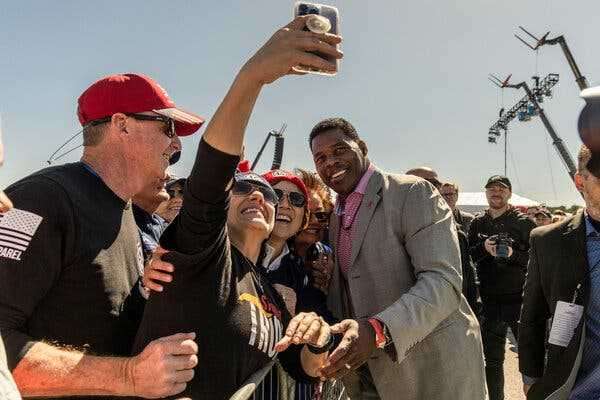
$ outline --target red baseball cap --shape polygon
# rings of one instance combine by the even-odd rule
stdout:
[[[304,195],[307,200],[307,205],[309,197],[307,189],[303,181],[296,175],[288,171],[282,170],[272,170],[262,175],[267,181],[271,186],[276,184],[281,181],[286,181],[290,182],[296,186]]]
[[[204,122],[203,118],[194,114],[179,109],[169,97],[166,91],[155,81],[145,75],[128,73],[108,76],[97,81],[82,93],[78,100],[78,108],[77,112],[80,123],[84,126],[92,121],[107,117],[117,113],[137,113],[151,111],[175,120],[175,129],[178,136],[185,136],[190,135],[197,131]]]

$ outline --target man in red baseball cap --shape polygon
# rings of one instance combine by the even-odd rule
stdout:
[[[6,344],[8,363],[24,396],[59,397],[77,395],[132,395],[144,397],[161,397],[179,393],[190,379],[197,361],[195,333],[179,333],[150,343],[138,357],[130,358],[132,342],[146,301],[141,297],[140,282],[143,266],[140,238],[132,211],[132,198],[158,181],[163,182],[170,159],[182,149],[179,137],[193,134],[204,122],[202,118],[179,109],[162,88],[149,77],[137,74],[110,75],[94,83],[79,97],[77,114],[83,127],[83,155],[80,162],[46,168],[9,186],[7,192],[12,198],[16,208],[0,218],[0,329]]]
[[[157,114],[170,119],[174,122],[176,132],[178,136],[188,136],[197,131],[204,121],[203,118],[176,107],[175,103],[170,99],[166,91],[156,82],[145,75],[129,73],[108,76],[96,82],[87,89],[79,98],[77,112],[79,120],[83,126],[103,120],[107,120],[116,113],[130,114],[143,113]]]
[[[237,329],[215,330],[214,320],[191,326],[186,314],[167,312],[172,315],[165,317],[160,310],[172,310],[170,291],[150,296],[140,325],[140,313],[144,303],[137,288],[143,263],[138,232],[131,211],[131,198],[158,178],[165,178],[165,170],[173,153],[181,146],[176,135],[187,135],[198,129],[203,120],[177,108],[160,87],[149,78],[140,75],[109,76],[93,85],[79,98],[79,118],[84,127],[84,153],[81,162],[44,169],[11,185],[7,190],[17,209],[10,218],[0,218],[0,232],[11,232],[11,251],[0,254],[0,332],[5,341],[9,366],[23,396],[63,398],[68,396],[110,395],[158,398],[173,396],[193,385],[213,392],[226,389],[229,393],[273,355],[260,352],[259,362],[239,362],[221,349],[209,349],[212,338]],[[209,224],[220,223],[227,210],[222,206],[229,195],[233,173],[239,160],[245,129],[255,102],[263,86],[293,72],[298,65],[333,71],[337,66],[314,53],[324,53],[337,59],[343,56],[336,48],[342,38],[330,34],[317,34],[303,30],[307,16],[300,17],[276,33],[242,68],[203,136],[192,175],[185,186],[185,211],[169,227],[171,246],[167,248],[189,254],[204,250],[198,249],[205,241],[197,241],[197,234],[206,238],[222,231],[210,228],[210,234],[205,230]],[[194,280],[180,280],[175,274],[173,282],[180,282],[191,289],[177,292],[183,294],[174,307],[197,318],[224,306],[201,287],[214,275],[194,274]],[[231,242],[254,259],[259,234],[242,238],[232,235]],[[258,213],[248,216],[255,227],[266,229],[265,219]],[[248,345],[251,321],[245,313],[243,324],[245,337],[237,338]],[[203,346],[203,368],[196,369],[198,344]],[[131,358],[132,341],[139,324],[137,355]],[[259,357],[255,350],[235,353],[239,357]],[[184,272],[196,263],[177,265],[175,271]],[[206,357],[210,351],[219,357],[219,362],[211,363]],[[195,303],[196,295],[208,295],[205,303]],[[237,345],[225,346],[226,350],[246,349]],[[195,396],[193,398],[226,398],[230,396]],[[164,335],[156,333],[156,327],[170,331]],[[224,291],[223,296],[234,296],[236,291]],[[233,304],[239,301],[236,296],[226,303]],[[162,262],[157,256],[153,262]]]

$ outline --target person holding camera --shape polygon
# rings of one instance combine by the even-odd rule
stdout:
[[[480,293],[483,305],[481,321],[482,336],[486,366],[486,378],[491,400],[504,400],[504,386],[503,365],[507,330],[509,326],[514,335],[518,338],[518,322],[522,299],[522,292],[528,260],[529,236],[535,225],[527,216],[508,203],[512,193],[511,181],[505,176],[495,175],[489,178],[485,186],[489,209],[472,221],[469,233],[469,244],[471,257],[476,264],[480,285]]]

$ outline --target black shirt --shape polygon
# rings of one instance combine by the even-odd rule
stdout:
[[[518,318],[518,311],[522,298],[522,291],[525,280],[526,271],[529,255],[529,234],[536,225],[517,209],[512,207],[497,218],[492,218],[489,212],[479,215],[472,221],[469,232],[469,241],[470,253],[477,266],[477,274],[480,284],[480,293],[484,301],[503,302],[509,304],[515,304],[516,316]],[[484,242],[490,236],[500,234],[505,232],[513,241],[513,255],[505,262],[500,262],[490,255],[484,248]]]
[[[5,238],[12,236],[15,240],[11,242],[5,241],[5,247],[21,245],[19,257],[0,256],[0,330],[6,345],[9,367],[13,369],[33,344],[40,340],[82,349],[92,354],[107,355],[129,355],[144,303],[136,287],[142,269],[141,250],[138,233],[131,210],[131,203],[122,200],[106,186],[102,180],[80,162],[44,169],[17,182],[5,189],[16,208],[0,218],[0,230]]]
[[[134,348],[135,353],[141,351],[150,340],[180,332],[195,332],[199,351],[199,364],[195,371],[195,375],[185,391],[177,396],[189,396],[194,399],[228,399],[250,375],[264,366],[276,355],[274,345],[281,337],[291,317],[282,300],[265,276],[262,268],[258,268],[230,243],[226,226],[229,203],[229,186],[240,157],[220,152],[202,141],[199,149],[194,167],[185,187],[183,208],[161,238],[161,245],[170,251],[164,258],[175,266],[172,282],[160,293],[152,293],[148,301]],[[298,345],[280,355],[283,364],[287,355],[297,358]]]

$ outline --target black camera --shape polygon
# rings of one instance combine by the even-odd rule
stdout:
[[[319,9],[312,5],[306,4],[300,4],[298,10],[298,15],[320,14],[319,13]]]
[[[506,262],[509,257],[509,247],[512,247],[514,240],[509,237],[507,233],[501,233],[496,235],[490,236],[489,239],[495,244],[496,248],[496,254],[495,259],[500,262]]]
[[[314,261],[316,261],[323,255],[331,255],[332,251],[330,247],[320,242],[316,242],[310,246],[307,250],[306,259],[307,265]]]

